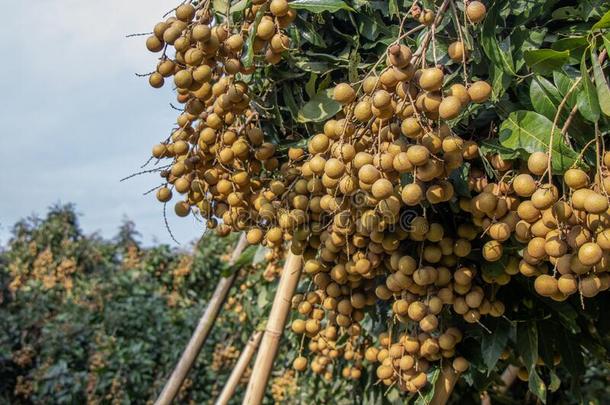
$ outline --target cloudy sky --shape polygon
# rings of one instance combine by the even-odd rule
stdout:
[[[164,227],[162,208],[152,195],[142,196],[143,192],[159,184],[157,175],[144,176],[121,184],[119,179],[136,171],[147,160],[151,146],[166,137],[176,117],[169,104],[173,97],[169,86],[160,90],[151,89],[145,79],[135,77],[134,72],[146,73],[154,69],[156,56],[147,52],[144,46],[145,37],[126,39],[126,34],[151,31],[152,27],[176,2],[168,0],[114,0],[94,1],[72,0],[9,1],[3,5],[3,15],[7,16],[0,25],[2,61],[0,65],[0,186],[3,196],[0,200],[0,243],[6,243],[12,224],[22,217],[35,213],[44,214],[48,206],[57,202],[74,202],[81,215],[81,225],[88,234],[98,230],[106,237],[113,236],[124,215],[134,220],[146,243],[155,241],[172,242]],[[202,226],[193,219],[181,219],[170,213],[168,217],[172,230],[179,241],[185,243],[197,237]]]

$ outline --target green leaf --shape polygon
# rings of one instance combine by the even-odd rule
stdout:
[[[267,4],[264,4],[258,11],[255,17],[255,20],[252,25],[252,30],[245,45],[245,52],[243,52],[241,60],[244,67],[251,67],[253,63],[254,57],[254,47],[253,47],[255,35],[259,24],[268,8]]]
[[[484,23],[481,35],[481,44],[485,53],[491,60],[490,65],[494,66],[496,65],[501,66],[504,71],[508,74],[514,76],[516,75],[514,64],[511,53],[500,48],[500,44],[496,36],[497,21],[498,13],[498,3],[494,2],[493,6],[490,8]]]
[[[577,69],[572,69],[564,71],[553,71],[553,81],[555,86],[558,90],[562,98],[566,96],[572,87],[576,79],[579,75]],[[569,93],[566,105],[571,110],[577,102],[577,98],[579,85]]]
[[[298,114],[297,120],[302,123],[309,122],[321,122],[333,116],[341,110],[341,104],[335,101],[331,98],[332,90],[327,90],[319,92],[301,108]]]
[[[598,59],[597,53],[593,49],[591,53],[591,58],[593,69],[594,78],[597,91],[597,95],[600,108],[601,112],[606,116],[610,116],[610,89],[601,66]]]
[[[607,11],[598,22],[594,24],[591,30],[592,31],[594,31],[600,29],[605,29],[610,28],[610,11]]]
[[[527,65],[536,73],[543,74],[547,74],[551,73],[555,70],[557,70],[567,62],[570,55],[570,51],[557,51],[550,49],[540,49],[536,50],[526,50],[524,53],[524,58]]]
[[[489,373],[494,369],[496,364],[508,341],[510,330],[510,324],[506,321],[500,318],[495,320],[496,324],[491,333],[484,333],[481,343],[481,349],[483,360],[487,368]]]
[[[546,386],[536,371],[536,363],[538,359],[538,330],[535,322],[520,323],[517,329],[517,346],[525,367],[526,367],[529,373],[529,389],[535,394],[544,402],[546,401]]]
[[[230,13],[232,14],[241,12],[245,10],[251,2],[251,0],[241,0],[234,4],[230,7]]]
[[[340,0],[294,0],[289,3],[290,7],[294,9],[301,9],[309,11],[313,13],[321,13],[325,11],[333,13],[342,10],[353,11],[353,9],[347,5],[344,1]]]
[[[552,83],[543,77],[536,75],[533,79],[530,85],[530,99],[535,111],[543,115],[552,120],[557,112],[557,107],[561,102],[562,98],[557,89]]]
[[[561,380],[553,370],[551,370],[550,373],[550,383],[548,387],[549,391],[554,392],[558,390],[561,384]]]
[[[519,151],[509,148],[507,148],[499,144],[497,139],[490,140],[484,140],[479,143],[479,149],[482,155],[486,156],[490,154],[499,154],[503,159],[507,159],[509,160],[518,158],[520,156]]]
[[[583,54],[587,50],[588,42],[585,36],[580,36],[576,37],[563,38],[556,41],[551,44],[551,49],[558,51],[569,51],[570,55],[570,59],[575,63],[579,61]]]
[[[598,121],[600,116],[600,108],[596,90],[590,78],[586,64],[586,58],[584,54],[581,63],[581,71],[583,87],[578,96],[578,102],[577,100],[578,109],[585,119],[594,122]]]
[[[229,0],[213,0],[213,8],[215,12],[222,15],[226,15],[229,8],[230,4]]]
[[[400,13],[397,0],[389,0],[388,9],[388,10],[390,17],[395,17],[393,16],[400,17]]]
[[[530,154],[537,151],[548,152],[552,125],[552,121],[542,115],[535,112],[521,110],[511,113],[508,117],[501,125],[499,134],[500,144],[505,147],[515,150],[522,150]],[[565,144],[561,132],[559,128],[555,128],[553,139],[553,144],[551,149],[552,157],[552,169],[554,173],[562,173],[573,165],[578,157],[578,153]]]

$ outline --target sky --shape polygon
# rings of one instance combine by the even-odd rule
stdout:
[[[80,215],[80,223],[86,233],[100,232],[104,237],[113,237],[124,216],[134,221],[144,243],[166,242],[175,245],[165,228],[161,206],[152,195],[143,196],[144,192],[161,183],[157,174],[148,174],[122,183],[120,179],[137,171],[148,158],[153,145],[167,137],[178,115],[168,104],[175,99],[168,84],[160,90],[152,89],[145,78],[137,78],[134,74],[153,71],[158,57],[145,49],[145,37],[125,38],[130,33],[148,32],[176,2],[168,0],[114,0],[94,1],[72,0],[32,0],[7,2],[2,9],[6,17],[0,27],[2,61],[0,67],[0,186],[3,196],[0,200],[0,244],[7,243],[12,225],[21,218],[36,213],[42,216],[51,204],[74,202]],[[193,218],[177,218],[168,204],[168,222],[179,243],[186,244],[202,234],[202,225]]]

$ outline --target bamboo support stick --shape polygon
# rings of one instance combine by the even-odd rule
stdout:
[[[432,398],[429,405],[445,405],[449,399],[454,388],[460,376],[460,373],[455,372],[450,364],[446,364],[443,368],[438,380],[435,385],[435,390]]]
[[[229,276],[220,280],[203,314],[199,320],[198,324],[179,361],[156,401],[154,405],[169,405],[174,400],[208,336],[224,303],[226,297],[236,278],[237,272]],[[234,250],[230,259],[229,264],[231,265],[235,263],[247,246],[247,241],[244,233],[242,235]]]
[[[242,352],[231,374],[220,395],[214,405],[227,405],[229,401],[233,396],[241,379],[260,343],[263,335],[263,331],[256,331],[251,337]]]
[[[299,281],[302,268],[302,257],[289,252],[276,293],[271,311],[253,369],[252,373],[243,402],[244,405],[256,405],[261,404],[264,397],[265,391],[279,344],[291,306],[291,301]]]

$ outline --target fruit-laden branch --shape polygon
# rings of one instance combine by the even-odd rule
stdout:
[[[155,403],[157,405],[166,405],[171,404],[181,387],[188,373],[192,367],[215,322],[225,300],[237,276],[237,271],[230,276],[221,279],[216,288],[207,306],[205,311],[201,317],[196,328],[179,361]],[[242,234],[234,250],[228,264],[233,265],[241,255],[247,245],[245,234]]]
[[[219,405],[227,405],[229,401],[233,396],[240,381],[243,375],[258,347],[261,341],[263,333],[262,331],[256,331],[251,337],[241,353],[240,357],[220,395],[214,404]]]
[[[254,405],[261,404],[264,397],[266,387],[273,365],[291,306],[291,301],[297,287],[301,273],[303,260],[301,256],[297,256],[290,252],[287,257],[282,273],[269,318],[266,325],[265,332],[256,359],[243,403],[245,405]]]

